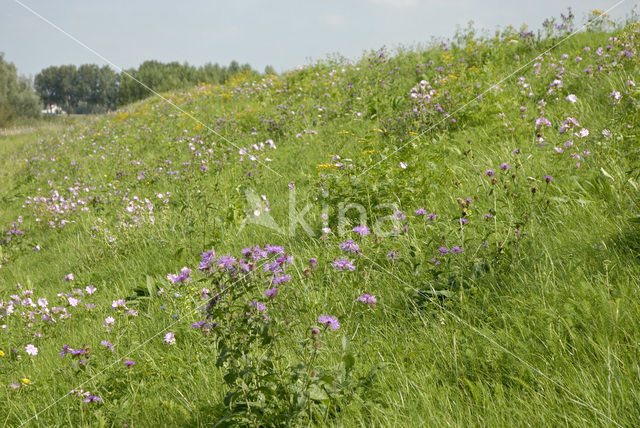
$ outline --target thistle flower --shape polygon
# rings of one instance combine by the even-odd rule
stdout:
[[[180,272],[179,274],[168,274],[167,277],[171,282],[175,284],[180,283],[191,280],[189,276],[192,270],[187,267],[183,267]]]
[[[510,165],[506,163],[502,163],[500,166],[500,169],[505,170],[505,171],[510,169]]]
[[[449,251],[445,246],[441,246],[438,250],[440,253],[444,255],[444,254],[448,254],[449,252]]]
[[[367,293],[364,294],[358,297],[358,300],[374,308],[377,302],[377,301],[376,297]]]
[[[201,261],[199,266],[198,269],[202,271],[210,271],[216,256],[214,249],[201,253]]]
[[[346,259],[335,259],[332,265],[333,265],[334,269],[338,271],[344,271],[346,270],[353,271],[356,269],[352,261],[345,258]]]
[[[128,360],[123,362],[124,365],[129,367],[135,365],[135,361],[131,360]]]
[[[249,306],[255,307],[258,311],[263,311],[267,309],[266,305],[264,303],[257,301],[251,301],[250,303],[249,301]]]
[[[553,177],[549,175],[545,175],[544,177],[546,182],[547,183],[552,182],[554,178]]]
[[[264,294],[266,297],[273,298],[278,292],[279,291],[277,287],[273,287],[275,288],[267,289]]]
[[[325,325],[329,328],[336,331],[340,328],[340,324],[338,319],[335,317],[327,315],[321,315],[318,320],[319,323]]]
[[[275,277],[270,280],[271,283],[275,285],[280,284],[291,281],[291,275],[287,274],[285,275],[283,275]]]
[[[359,245],[357,244],[352,240],[347,240],[339,245],[342,251],[345,252],[358,253],[360,250]]]
[[[353,231],[361,236],[365,236],[370,234],[370,229],[364,225],[359,225],[355,227],[354,226]]]
[[[87,402],[98,402],[102,401],[100,397],[93,395],[89,395],[82,401]]]
[[[463,249],[462,248],[458,246],[454,246],[451,250],[452,253],[457,253],[455,254],[463,252]]]
[[[495,173],[494,172],[492,169],[489,169],[485,171],[485,175],[490,177],[494,176]]]

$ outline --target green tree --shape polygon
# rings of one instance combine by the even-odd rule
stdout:
[[[19,77],[15,65],[4,60],[4,54],[0,52],[0,126],[7,126],[14,120],[19,117],[37,117],[40,113],[40,104],[36,95],[32,89],[29,80]]]

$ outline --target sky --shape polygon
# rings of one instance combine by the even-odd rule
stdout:
[[[465,27],[472,20],[476,27],[493,31],[499,27],[525,24],[534,29],[540,28],[546,17],[557,17],[572,5],[578,23],[583,23],[588,12],[594,9],[606,10],[620,2],[609,14],[615,19],[625,18],[634,7],[638,8],[639,0],[329,0],[318,1],[298,0],[229,0],[225,1],[185,0],[181,1],[93,0],[0,0],[0,52],[5,52],[5,59],[15,64],[20,74],[30,76],[51,65],[96,63],[101,65],[110,64],[115,69],[136,67],[145,60],[176,61],[199,65],[209,62],[227,65],[233,60],[248,64],[260,71],[270,64],[279,72],[338,54],[355,60],[365,51],[382,47],[393,48],[427,43],[434,38],[450,38],[459,26]],[[81,45],[24,7],[28,7],[85,45]]]

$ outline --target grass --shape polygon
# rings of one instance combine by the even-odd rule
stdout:
[[[638,342],[640,334],[638,195],[638,89],[626,82],[639,80],[637,25],[613,30],[578,33],[476,101],[474,97],[555,44],[559,38],[532,40],[515,33],[441,47],[366,54],[354,64],[331,60],[257,82],[243,80],[150,98],[112,114],[32,132],[0,136],[0,226],[8,231],[21,215],[23,235],[7,234],[1,246],[0,293],[3,302],[0,368],[4,396],[0,401],[0,419],[4,425],[212,425],[231,410],[222,401],[231,387],[224,377],[246,358],[248,372],[262,366],[258,356],[270,353],[281,384],[287,368],[304,361],[306,372],[319,371],[339,375],[346,365],[345,354],[354,356],[353,380],[374,379],[365,389],[350,390],[346,379],[326,406],[318,398],[296,419],[278,410],[284,395],[251,402],[234,424],[260,425],[270,415],[282,424],[368,426],[548,426],[633,426],[640,417]],[[257,278],[237,302],[250,314],[249,300],[264,300],[277,339],[271,347],[258,345],[231,331],[243,358],[216,366],[226,325],[242,327],[231,318],[207,332],[189,326],[201,319],[199,289],[216,289],[212,277],[196,272],[202,251],[239,256],[242,247],[270,244],[282,245],[295,261],[285,269],[292,278],[272,301],[262,295],[267,286]],[[323,313],[338,317],[340,330],[321,330],[322,347],[312,358],[303,344]],[[67,320],[57,310],[54,323],[42,321],[40,312],[30,324],[25,290],[70,314]],[[313,237],[297,222],[295,237],[290,233],[291,183],[295,183],[295,212],[303,212]],[[431,103],[418,103],[409,93],[424,78],[433,88]],[[373,234],[361,237],[350,230],[362,222],[347,204],[362,206]],[[173,284],[165,277],[185,266],[192,268],[195,281]],[[345,255],[355,263],[355,272],[335,272],[332,261]],[[64,344],[76,349],[91,348],[87,357],[58,356]],[[361,246],[360,254],[343,254],[338,245],[349,238]],[[88,404],[68,391],[81,388],[102,399]],[[375,308],[356,300],[365,291],[377,297]],[[72,293],[95,285],[95,294],[74,294],[82,303],[73,307]],[[111,308],[116,299],[124,299],[135,314]],[[420,207],[438,215],[433,221],[413,213]],[[251,149],[251,145],[271,139],[277,148]],[[581,124],[559,134],[568,116]],[[162,341],[167,331],[176,333],[174,346]],[[167,100],[201,120],[200,124],[175,109]],[[535,128],[538,117],[546,117],[552,126]],[[35,357],[24,352],[27,343],[38,347]],[[111,315],[116,320],[109,333],[103,323]],[[309,258],[317,258],[318,268],[306,271]],[[441,246],[464,251],[441,255]],[[268,214],[281,230],[265,226]],[[547,91],[560,74],[563,85]],[[331,232],[322,231],[325,211]],[[99,343],[105,339],[113,344],[113,352]],[[400,209],[407,217],[387,218]],[[341,237],[339,220],[348,223]],[[434,107],[437,103],[455,122]]]

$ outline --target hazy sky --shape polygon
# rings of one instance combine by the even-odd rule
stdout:
[[[203,1],[69,0],[63,1],[41,0],[0,0],[0,52],[5,52],[5,58],[15,64],[21,74],[32,75],[50,65],[94,63],[105,64],[101,59],[21,6],[18,1],[31,8],[121,68],[133,67],[148,59],[187,62],[197,65],[212,62],[226,64],[235,59],[262,71],[268,63],[281,71],[336,53],[356,59],[364,50],[426,42],[432,37],[451,37],[458,25],[464,26],[472,19],[478,27],[492,30],[499,26],[527,24],[538,29],[545,18],[558,15],[572,5],[578,22],[582,23],[587,12],[593,9],[607,10],[621,0],[337,0]],[[625,17],[640,0],[625,0],[610,13],[615,18]]]

